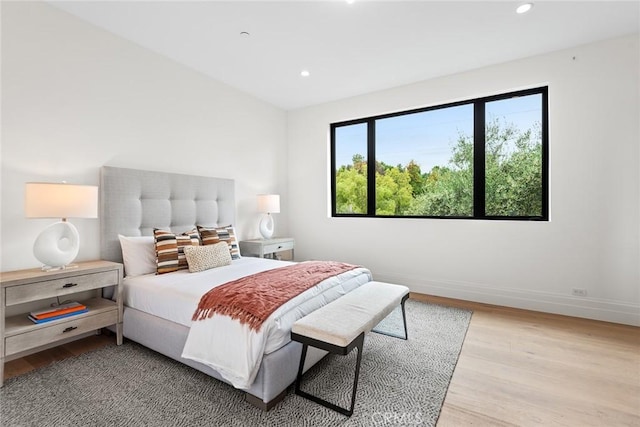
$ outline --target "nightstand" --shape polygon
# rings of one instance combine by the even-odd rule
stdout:
[[[242,256],[252,256],[264,258],[268,257],[270,258],[279,259],[279,253],[285,251],[291,251],[291,259],[294,260],[294,250],[295,242],[293,238],[273,238],[269,239],[256,239],[240,241],[239,243],[240,247],[240,252]]]
[[[77,262],[77,267],[44,273],[41,269],[32,269],[4,272],[0,274],[1,291],[0,298],[0,387],[3,381],[5,361],[25,356],[70,341],[74,337],[96,331],[111,325],[116,325],[116,341],[118,345],[122,344],[122,318],[123,308],[121,283],[123,275],[123,264],[106,261]],[[88,312],[44,323],[35,324],[27,317],[29,312],[50,307],[52,303],[60,303],[69,300],[77,301],[87,306]],[[102,297],[102,289],[112,287],[115,300]]]

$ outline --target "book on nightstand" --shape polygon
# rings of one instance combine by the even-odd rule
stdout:
[[[56,316],[39,319],[35,318],[30,315],[28,317],[30,320],[37,324],[45,323],[48,322],[65,318],[88,312],[88,309],[84,308],[86,309],[67,313]]]
[[[30,312],[28,317],[35,323],[42,323],[59,319],[87,312],[88,310],[86,306],[77,302],[72,302],[41,310]]]

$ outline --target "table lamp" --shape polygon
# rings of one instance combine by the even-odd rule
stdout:
[[[264,239],[268,239],[273,236],[274,228],[274,222],[271,213],[280,213],[280,196],[275,194],[262,194],[258,196],[258,211],[264,214],[259,225],[259,231]]]
[[[79,250],[79,235],[75,226],[66,220],[70,218],[97,218],[98,200],[98,186],[76,185],[61,183],[46,183],[34,182],[25,184],[25,214],[27,218],[61,218],[61,221],[51,224],[40,233],[33,246],[34,255],[43,265],[42,269],[46,271],[69,268],[69,264],[76,258]]]

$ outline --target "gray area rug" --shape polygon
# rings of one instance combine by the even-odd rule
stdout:
[[[129,341],[121,346],[108,346],[46,367],[6,381],[0,392],[1,415],[0,426],[292,426],[324,426],[435,425],[464,340],[471,316],[470,311],[407,300],[406,307],[409,335],[408,342],[372,332],[366,336],[354,415],[349,418],[294,394],[292,386],[283,401],[269,412],[263,412],[244,401],[244,393],[188,367]],[[308,372],[302,389],[317,395],[348,408],[354,371],[356,350],[347,356],[328,356]],[[402,334],[401,312],[398,308],[376,328]]]

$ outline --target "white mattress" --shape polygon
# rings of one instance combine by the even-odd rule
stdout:
[[[123,297],[124,305],[191,328],[192,317],[202,296],[211,289],[217,286],[244,276],[292,264],[291,262],[249,257],[233,260],[231,265],[192,274],[185,270],[159,275],[152,274],[123,279]],[[326,281],[296,297],[274,312],[267,322],[269,326],[262,353],[269,354],[290,342],[290,330],[295,321],[363,284],[372,280],[369,270],[361,267],[341,274],[341,281]],[[223,369],[219,364],[209,363],[214,368]]]
[[[260,258],[245,257],[232,261],[231,265],[195,273],[191,273],[185,270],[159,275],[151,274],[127,278],[123,279],[123,299],[124,305],[164,319],[190,327],[193,314],[202,295],[217,286],[244,276],[290,264],[292,262],[279,261]]]

